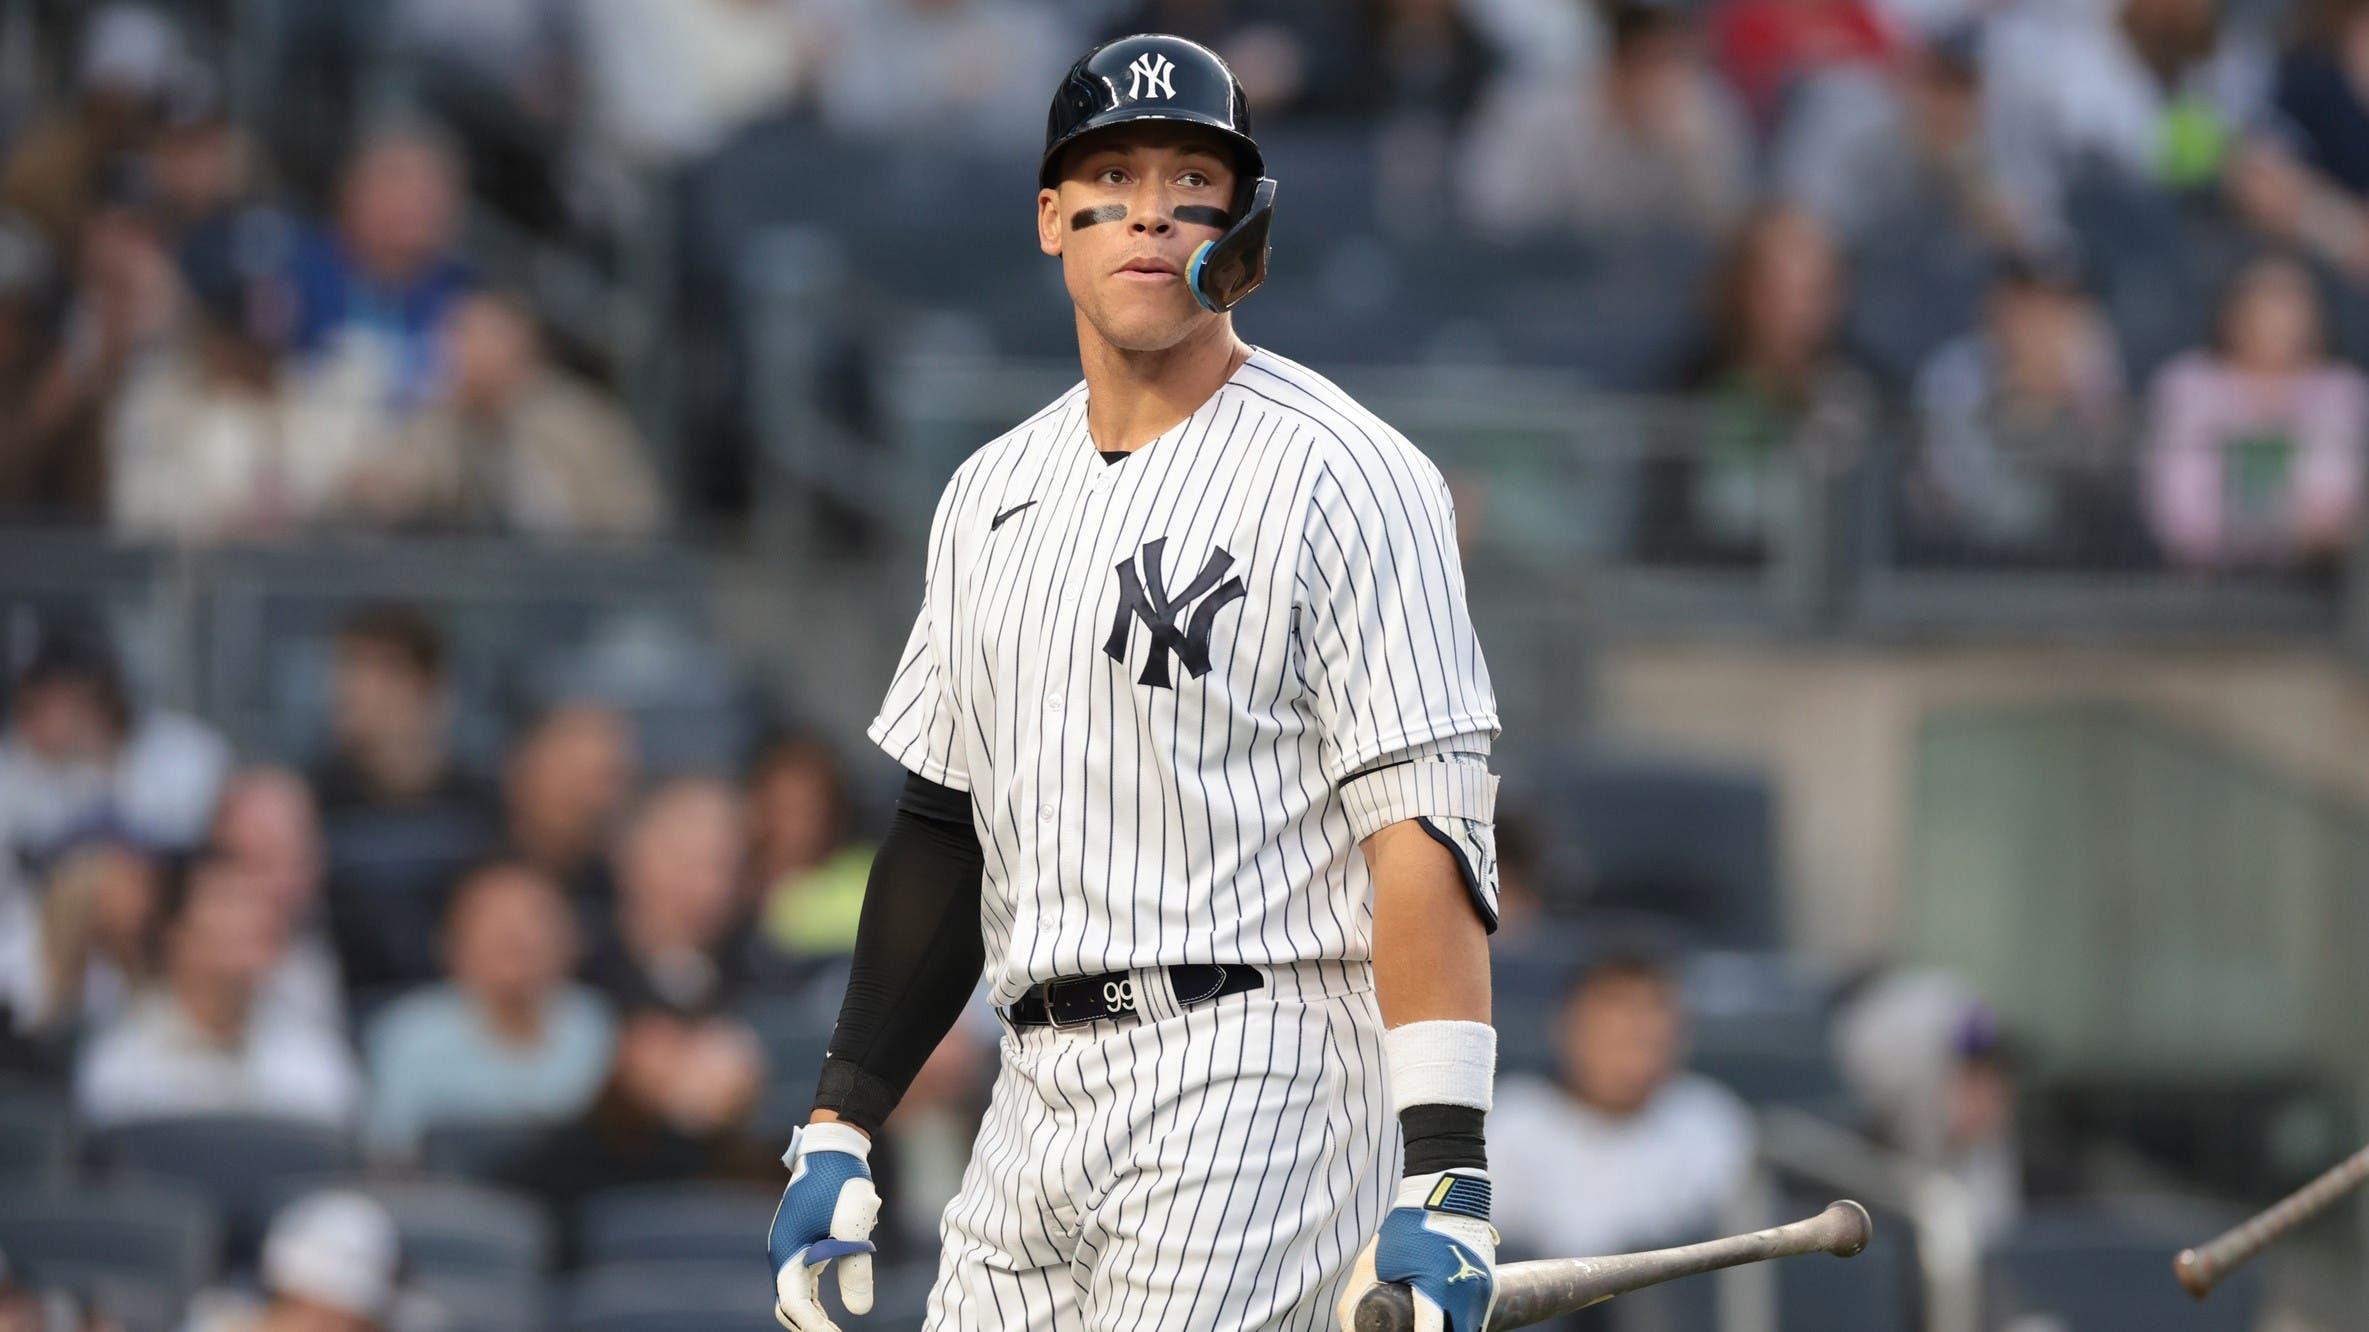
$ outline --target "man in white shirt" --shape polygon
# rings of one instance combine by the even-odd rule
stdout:
[[[1559,1079],[1515,1078],[1501,1086],[1489,1124],[1490,1144],[1523,1167],[1499,1177],[1495,1220],[1509,1249],[1554,1256],[1610,1254],[1701,1238],[1745,1182],[1755,1148],[1751,1112],[1732,1092],[1706,1077],[1682,1071],[1684,1012],[1677,982],[1665,962],[1643,952],[1606,953],[1580,976],[1564,1001],[1557,1032]]]
[[[169,892],[160,935],[162,983],[94,1042],[78,1069],[74,1100],[86,1124],[104,1127],[138,1119],[211,1113],[271,1115],[335,1126],[350,1123],[359,1099],[360,1081],[343,1040],[287,1005],[258,1002],[284,947],[285,933],[276,902],[250,875],[218,860],[200,862]]]

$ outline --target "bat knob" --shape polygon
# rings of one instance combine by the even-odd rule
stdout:
[[[1353,1316],[1353,1332],[1412,1332],[1415,1325],[1415,1311],[1413,1297],[1408,1287],[1393,1282],[1373,1285],[1359,1300]]]
[[[2206,1298],[2211,1292],[2215,1283],[2204,1255],[2195,1249],[2185,1249],[2178,1254],[2174,1262],[2175,1276],[2190,1295],[2199,1300]]]
[[[1863,1252],[1873,1236],[1872,1218],[1864,1206],[1855,1201],[1846,1199],[1831,1204],[1824,1215],[1833,1219],[1835,1234],[1825,1251],[1835,1256],[1846,1258],[1854,1257]]]

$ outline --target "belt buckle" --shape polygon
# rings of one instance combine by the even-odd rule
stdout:
[[[1085,1027],[1095,1022],[1115,1019],[1124,1014],[1140,1015],[1134,979],[1129,973],[1111,973],[1116,979],[1077,978],[1048,984],[1045,989],[1047,1023],[1057,1030]],[[1102,985],[1100,1011],[1072,1021],[1064,1021],[1060,1014],[1059,993],[1070,986],[1096,984]]]

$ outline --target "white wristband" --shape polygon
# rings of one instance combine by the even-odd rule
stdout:
[[[1461,1106],[1486,1111],[1491,1109],[1497,1032],[1487,1023],[1451,1020],[1433,1020],[1407,1024],[1385,1031],[1385,1058],[1394,1115],[1414,1105],[1432,1104]]]
[[[801,1154],[820,1152],[845,1152],[867,1162],[871,1139],[853,1126],[834,1121],[823,1121],[802,1126],[794,1130],[792,1140],[782,1159],[784,1165],[794,1167]]]

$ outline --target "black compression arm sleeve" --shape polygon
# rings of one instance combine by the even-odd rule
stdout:
[[[871,868],[845,996],[819,1080],[815,1105],[869,1133],[878,1131],[928,1057],[959,1017],[980,976],[984,958],[979,916],[983,856],[966,793],[909,774],[892,821]]]

